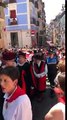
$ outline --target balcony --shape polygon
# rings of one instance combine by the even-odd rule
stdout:
[[[37,26],[39,26],[39,21],[37,21]]]
[[[44,31],[42,29],[40,32],[40,35],[43,35],[44,33]]]
[[[44,29],[45,27],[45,22],[42,22],[42,25]]]
[[[42,2],[43,8],[45,8],[45,4],[46,3]]]
[[[18,23],[17,18],[11,18],[9,19],[8,20],[8,24],[11,25],[17,25]]]
[[[39,2],[35,1],[35,8],[38,8],[38,3]]]
[[[37,25],[36,24],[36,19],[35,18],[31,18],[31,24]]]
[[[41,12],[42,11],[38,11],[38,18],[41,18],[42,17]]]

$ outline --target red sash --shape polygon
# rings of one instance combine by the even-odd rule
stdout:
[[[37,73],[41,73],[45,71],[45,64],[46,63],[42,62],[41,63],[39,70],[36,65],[37,64],[34,64],[35,72]]]
[[[34,75],[33,68],[32,69],[33,66],[31,66],[30,69],[32,77],[32,81],[35,88],[41,91],[45,90],[46,86],[46,74],[44,77],[38,78]],[[39,69],[38,67],[35,63],[34,66],[34,71],[35,69],[36,74],[40,74],[44,72],[45,70],[45,63],[43,62],[42,61]]]

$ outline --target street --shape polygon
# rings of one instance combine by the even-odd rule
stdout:
[[[46,88],[46,90],[44,94],[44,99],[40,102],[39,103],[35,97],[35,100],[34,98],[32,102],[33,116],[33,120],[43,120],[45,115],[49,110],[51,107],[57,103],[57,100],[56,95],[54,98],[50,98],[49,94],[50,96],[50,88]]]
[[[56,0],[51,0],[53,1],[47,0],[0,0],[0,120],[39,120],[44,120],[44,116],[46,120],[47,120],[45,116],[48,112],[56,103],[64,101],[64,105],[65,103],[65,99],[63,100],[58,100],[59,97],[63,97],[65,98],[64,90],[65,70],[65,60],[66,56],[65,47],[65,4],[64,0],[59,0],[59,2]],[[61,94],[56,92],[54,88],[57,88],[58,88],[58,85],[62,90]],[[62,89],[60,84],[59,79],[62,80],[63,78]],[[65,117],[64,113],[63,105],[62,108],[62,113]],[[2,98],[5,93],[6,97]],[[28,96],[30,99],[27,100]],[[24,94],[27,98],[23,98],[25,97]],[[33,119],[32,118],[32,113],[33,115]],[[31,110],[31,106],[32,104],[32,108]],[[3,114],[2,116],[2,112],[3,110]],[[55,94],[51,94],[54,93],[55,92]],[[4,102],[5,99],[6,102]],[[59,108],[61,107],[56,107]],[[48,116],[49,118],[49,113]]]

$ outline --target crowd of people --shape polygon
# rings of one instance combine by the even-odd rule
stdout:
[[[63,49],[52,49],[52,48],[48,50],[45,48],[41,49],[33,50],[28,50],[24,51],[23,49],[19,49],[15,50],[14,49],[8,50],[7,49],[3,50],[0,51],[0,107],[0,116],[2,116],[2,120],[33,120],[32,103],[32,101],[33,97],[37,96],[37,101],[40,102],[43,100],[45,89],[46,91],[46,82],[48,77],[48,81],[49,79],[51,89],[50,93],[50,97],[54,97],[55,93],[57,95],[58,99],[58,101],[59,102],[60,101],[63,105],[62,104],[63,112],[61,108],[60,108],[61,110],[62,111],[58,113],[59,115],[57,119],[53,116],[56,114],[52,111],[54,111],[56,107],[51,108],[51,109],[47,114],[44,119],[47,120],[65,120],[65,101],[66,100],[62,98],[65,98],[64,90],[63,89],[65,86],[63,82],[65,82],[65,50]],[[58,102],[58,105],[56,105],[58,109],[60,104]],[[62,114],[60,117],[61,112],[62,113]],[[59,89],[61,88],[62,90]],[[28,52],[28,56],[27,54]],[[64,117],[62,117],[63,115]]]

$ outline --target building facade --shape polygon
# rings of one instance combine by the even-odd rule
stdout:
[[[39,29],[38,24],[39,26],[38,22],[39,24],[38,17],[38,1],[40,0],[8,0],[8,6],[5,10],[5,16],[6,26],[7,40],[6,45],[8,46],[10,45],[14,47],[16,46],[20,47],[24,47],[28,46],[29,47],[33,47],[37,46],[37,45],[39,41],[39,37],[37,36],[39,36],[38,32],[39,34]]]
[[[45,42],[46,30],[46,19],[45,12],[44,7],[45,9],[45,4],[46,3],[42,2],[42,0],[38,0],[38,24],[39,22],[38,31],[38,41],[39,39],[38,44],[40,46],[45,46]]]
[[[4,9],[1,4],[2,2],[2,0],[0,0],[0,48],[4,48],[5,46],[5,34],[6,36],[5,29],[5,18]]]
[[[54,23],[55,35],[55,41],[58,46],[58,43],[61,47],[65,46],[65,11],[63,11],[63,12],[56,16],[55,21],[54,19]]]
[[[64,46],[65,48],[65,11],[64,11],[60,20],[60,29],[61,37],[60,35],[61,43],[60,41],[61,46]]]
[[[63,11],[56,16],[55,19],[52,20],[49,25],[50,29],[50,33],[51,39],[54,44],[58,46],[58,45],[62,47],[65,47],[65,10]]]

